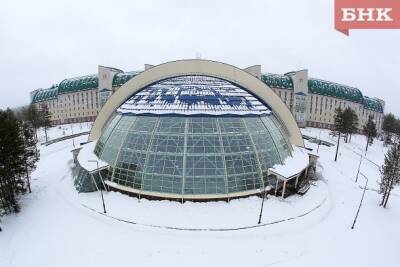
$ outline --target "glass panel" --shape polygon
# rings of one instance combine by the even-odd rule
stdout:
[[[159,133],[184,133],[185,129],[185,118],[173,117],[167,118],[169,117],[163,117],[160,121],[157,128],[156,132]]]
[[[225,154],[226,153],[248,152],[253,152],[253,150],[250,138],[249,138],[248,134],[242,134],[240,135],[227,135],[222,137]]]
[[[167,155],[153,154],[149,154],[148,157],[146,168],[146,173],[152,173],[170,175],[177,175],[182,176],[183,164],[183,156],[175,155]]]
[[[269,116],[267,117],[262,117],[263,121],[268,128],[271,135],[273,139],[279,153],[282,161],[288,156],[290,155],[290,151],[288,146],[279,129],[273,123],[270,117]]]
[[[137,118],[134,123],[130,128],[129,131],[136,132],[144,132],[151,133],[153,130],[156,124],[158,119],[157,117],[145,116],[138,116],[135,118]]]
[[[193,135],[189,135],[187,138],[187,153],[193,154],[194,153],[198,154],[213,153],[220,153],[221,151],[220,141],[219,136],[211,135],[205,136]]]
[[[153,191],[163,193],[170,193],[181,194],[182,192],[182,177],[168,176],[153,174],[146,174],[145,176],[143,189],[147,191]]]
[[[117,124],[121,117],[121,115],[116,115],[115,117],[108,122],[104,129],[105,129],[98,141],[95,148],[95,154],[99,157],[103,151],[104,145],[109,137],[115,126]]]
[[[151,135],[149,134],[129,132],[128,133],[126,137],[125,142],[123,146],[124,149],[128,149],[138,151],[147,151],[150,141]]]
[[[150,151],[155,152],[160,152],[177,153],[181,153],[183,152],[184,144],[184,136],[172,136],[158,135],[154,135],[151,147],[150,146]]]
[[[191,134],[203,134],[216,133],[218,132],[217,125],[217,121],[215,118],[199,117],[195,117],[193,118],[189,118],[188,121],[188,133]]]
[[[229,192],[237,192],[256,189],[260,187],[268,169],[280,161],[280,157],[285,157],[290,154],[290,148],[287,136],[280,129],[279,123],[272,116],[266,117],[188,117],[166,116],[131,116],[119,116],[112,120],[100,139],[105,141],[101,145],[97,144],[100,150],[104,146],[101,158],[110,164],[110,172],[104,177],[114,181],[119,184],[138,189],[163,193],[186,194],[225,194]]]
[[[117,131],[113,131],[112,135],[111,135],[106,144],[102,153],[101,158],[105,161],[111,164],[115,164],[114,163],[118,154],[118,151],[124,138],[125,138],[125,133],[123,132]]]
[[[242,133],[246,132],[246,129],[241,119],[242,118],[232,117],[234,118],[229,117],[225,117],[223,118],[219,118],[218,120],[221,130],[222,133]]]

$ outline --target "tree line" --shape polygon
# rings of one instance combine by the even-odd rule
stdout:
[[[392,190],[396,185],[400,184],[400,120],[390,113],[384,116],[382,126],[382,132],[381,139],[384,143],[384,145],[391,145],[385,156],[384,165],[380,168],[381,178],[379,185],[379,191],[382,196],[381,203],[379,204],[385,208],[388,202]],[[343,135],[345,143],[350,141],[352,134],[358,133],[358,118],[355,111],[348,107],[344,111],[340,108],[335,110],[334,125],[334,131],[338,136],[335,157],[336,162],[341,138]],[[372,144],[375,137],[377,137],[377,131],[375,123],[372,116],[369,116],[368,120],[362,128],[362,133],[366,138],[365,154],[367,153],[368,147]]]
[[[343,110],[340,107],[335,110],[334,123],[334,130],[338,136],[337,140],[337,144],[335,156],[335,161],[337,161],[338,152],[340,144],[341,137],[343,136],[346,143],[350,141],[352,135],[359,132],[359,120],[357,115],[355,111],[349,107]],[[372,116],[369,116],[367,123],[362,127],[362,132],[366,137],[367,141],[366,144],[366,150],[368,149],[368,145],[372,143],[377,134],[376,126]]]
[[[40,127],[44,127],[46,132],[48,127],[50,127],[50,118],[47,106],[39,110],[33,105],[14,111],[10,109],[4,110],[0,110],[0,199],[0,216],[20,211],[19,197],[26,192],[31,192],[31,185],[30,178],[32,173],[35,169],[40,157],[39,149],[37,147],[38,140],[37,135],[37,131]]]
[[[400,184],[400,120],[390,113],[385,115],[382,127],[383,133],[382,139],[383,139],[385,145],[389,145],[390,146],[385,156],[384,163],[380,170],[381,174],[381,179],[379,183],[380,186],[379,191],[382,196],[381,200],[380,205],[385,208],[387,204],[392,190],[395,186]]]
[[[394,139],[398,136],[400,136],[400,119],[396,118],[392,113],[389,113],[384,116],[382,127],[383,134],[382,139],[383,140],[385,145],[388,145],[393,143],[393,139]]]
[[[33,129],[35,135],[35,139],[38,140],[37,131],[39,128],[43,128],[45,132],[45,137],[46,143],[48,140],[48,136],[47,131],[51,126],[51,121],[50,119],[51,115],[48,108],[45,104],[40,106],[38,110],[35,104],[31,104],[31,105],[23,107],[18,110],[15,111],[15,114],[18,119],[25,122],[29,123]]]

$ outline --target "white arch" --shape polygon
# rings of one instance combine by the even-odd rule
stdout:
[[[289,139],[293,145],[304,146],[302,136],[295,120],[290,111],[277,95],[263,82],[245,71],[234,66],[223,63],[213,61],[197,59],[183,60],[170,62],[155,66],[139,74],[120,87],[108,100],[99,113],[94,123],[89,137],[89,141],[97,140],[100,136],[103,127],[115,110],[137,91],[157,81],[178,76],[187,75],[201,75],[210,76],[227,80],[245,88],[257,96],[271,107],[274,113],[278,115],[285,124],[289,132]]]

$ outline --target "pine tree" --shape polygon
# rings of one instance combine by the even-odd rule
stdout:
[[[0,191],[0,204],[5,212],[18,212],[20,208],[17,200],[19,194],[25,191],[24,182],[22,178],[25,171],[24,156],[24,143],[21,132],[21,127],[19,122],[15,117],[12,111],[8,109],[7,111],[0,111]]]
[[[359,131],[358,130],[359,121],[357,113],[353,110],[351,108],[351,115],[352,115],[350,127],[350,142],[351,140],[351,136]]]
[[[37,135],[37,130],[40,126],[41,120],[41,115],[35,104],[32,104],[27,107],[23,108],[21,112],[22,114],[23,121],[28,122],[33,127],[34,131],[34,136],[36,140],[38,140]]]
[[[47,130],[50,126],[51,128],[51,119],[50,121],[51,116],[50,111],[49,113],[48,107],[45,103],[44,105],[42,105],[41,109],[39,113],[40,113],[40,126],[44,128],[45,132],[45,140],[47,143],[48,139],[48,135]]]
[[[334,125],[334,130],[338,133],[337,146],[336,150],[335,159],[333,160],[337,161],[337,157],[340,143],[341,134],[346,132],[345,123],[343,116],[343,112],[341,108],[340,107],[336,109],[335,108]]]
[[[392,113],[390,113],[385,115],[383,121],[382,125],[382,129],[384,133],[384,144],[386,145],[390,143],[391,143],[391,138],[392,134],[396,132],[398,121]]]
[[[358,117],[355,111],[349,107],[348,107],[341,113],[343,124],[343,132],[346,136],[345,141],[348,142],[349,136],[351,137],[351,135],[357,132],[358,122]]]
[[[367,143],[365,151],[367,151],[369,143],[370,144],[372,144],[373,140],[373,138],[375,138],[377,134],[377,131],[376,126],[373,120],[373,117],[371,116],[370,115],[366,124],[363,128],[363,132],[367,139]]]
[[[389,150],[385,156],[385,160],[381,170],[380,192],[382,195],[382,199],[380,205],[385,208],[387,204],[391,191],[395,185],[400,184],[400,140],[398,140]]]
[[[23,135],[24,147],[24,155],[25,169],[27,186],[30,193],[31,191],[30,180],[30,176],[31,172],[35,170],[36,166],[36,164],[39,160],[40,156],[39,152],[36,146],[37,142],[34,137],[34,131],[33,127],[26,122],[22,123],[22,127],[21,131]]]

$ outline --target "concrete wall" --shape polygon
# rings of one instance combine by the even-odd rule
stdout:
[[[113,88],[112,84],[114,76],[118,73],[123,71],[117,69],[98,65],[98,87],[99,95],[98,93],[100,106],[103,106],[108,99],[112,94],[113,92]]]

